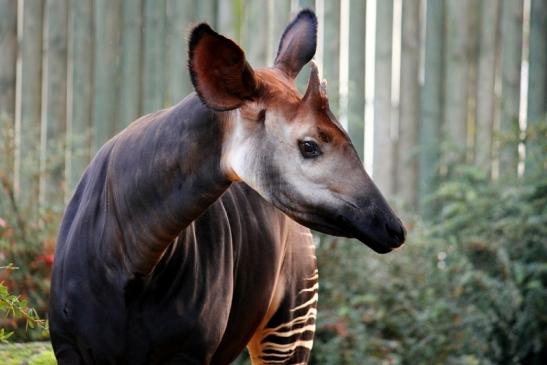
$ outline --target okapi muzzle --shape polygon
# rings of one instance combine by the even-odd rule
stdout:
[[[301,224],[328,234],[359,239],[377,252],[385,253],[401,245],[405,239],[405,229],[367,174],[347,134],[329,108],[325,82],[320,81],[318,68],[313,61],[306,93],[302,97],[295,86],[295,78],[303,67],[314,56],[316,45],[316,19],[312,12],[302,12],[286,30],[281,40],[274,67],[255,70],[248,63],[242,50],[232,41],[218,34],[205,24],[198,26],[192,34],[190,66],[194,85],[203,102],[213,109],[223,112],[226,127],[223,144],[223,166],[227,174],[233,181],[242,180],[281,210]]]

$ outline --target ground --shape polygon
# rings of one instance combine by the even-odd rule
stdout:
[[[2,365],[55,365],[56,362],[49,342],[34,342],[30,343],[13,343],[0,345],[0,357]]]

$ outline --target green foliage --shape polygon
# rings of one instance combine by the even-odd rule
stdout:
[[[8,288],[2,283],[0,283],[0,314],[4,314],[6,318],[19,319],[23,319],[26,323],[27,328],[36,328],[40,329],[47,333],[48,329],[46,321],[40,318],[35,309],[28,307],[27,301],[18,296],[12,295],[8,292]],[[8,338],[12,336],[14,332],[7,332],[3,327],[0,331],[0,342],[7,342]]]
[[[524,177],[492,182],[484,172],[465,165],[453,168],[449,181],[443,182],[432,198],[442,210],[433,222],[419,224],[412,229],[408,242],[403,248],[385,256],[373,254],[359,243],[324,238],[318,249],[318,260],[321,278],[317,337],[313,354],[313,364],[542,364],[547,355],[547,244],[547,180],[543,155],[538,162],[539,171],[528,171]]]

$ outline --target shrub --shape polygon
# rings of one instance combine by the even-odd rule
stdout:
[[[47,311],[50,272],[53,258],[54,241],[62,209],[54,206],[40,206],[32,201],[26,201],[17,194],[11,171],[14,159],[13,136],[13,124],[3,120],[0,126],[0,133],[4,134],[0,140],[9,142],[0,147],[0,268],[0,310],[0,314],[11,314],[11,316],[0,317],[0,327],[5,334],[12,333],[12,340],[27,340],[46,339],[48,334],[42,322],[36,322],[37,318],[44,318]],[[39,161],[23,161],[21,168],[30,171],[39,171]]]

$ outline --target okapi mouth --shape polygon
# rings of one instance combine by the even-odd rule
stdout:
[[[400,247],[404,242],[406,238],[406,231],[403,225],[398,222],[394,222],[391,224],[386,224],[383,228],[373,227],[368,224],[364,225],[354,224],[351,220],[344,216],[339,216],[340,225],[344,227],[344,231],[349,232],[349,237],[357,239],[371,248],[371,249],[380,254],[385,254],[390,252],[394,249]]]
[[[375,229],[372,225],[368,224],[363,225],[357,224],[352,220],[343,215],[339,215],[334,219],[330,216],[319,214],[297,214],[293,211],[291,215],[297,222],[322,233],[339,237],[354,238],[360,241],[377,253],[382,254],[386,254],[399,247],[404,243],[406,236],[406,231],[403,225],[399,222],[395,221],[385,225],[382,229]]]
[[[298,207],[283,194],[272,195],[272,204],[297,222],[309,228],[325,234],[341,237],[354,238],[360,241],[379,254],[388,253],[402,245],[406,238],[406,231],[401,221],[389,210],[382,210],[367,214],[355,204],[345,204],[344,208],[335,212],[325,206],[317,207]]]

